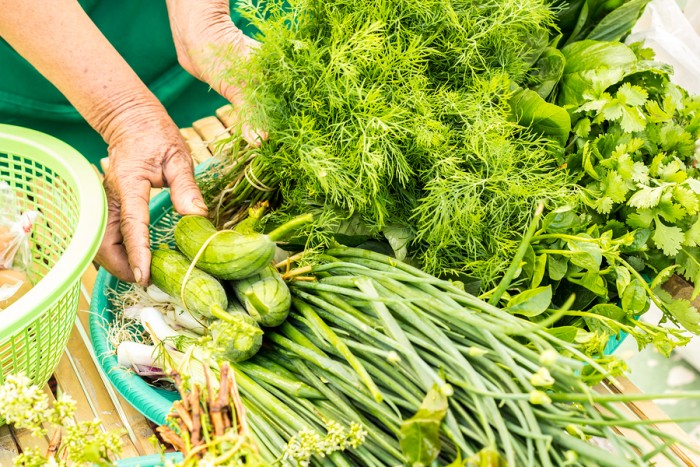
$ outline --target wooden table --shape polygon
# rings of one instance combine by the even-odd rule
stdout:
[[[122,430],[123,458],[152,454],[158,452],[148,439],[154,434],[154,425],[127,403],[111,386],[97,363],[88,333],[88,316],[92,291],[97,272],[92,265],[83,276],[78,316],[66,349],[54,374],[54,378],[44,390],[51,398],[63,393],[70,395],[77,403],[76,419],[82,420],[100,419],[106,430]],[[229,135],[228,129],[235,124],[230,105],[217,110],[216,117],[208,117],[193,123],[193,127],[180,130],[196,164],[210,158],[217,142]],[[11,459],[23,450],[34,447],[45,451],[49,441],[47,437],[35,437],[26,430],[18,429],[6,425],[0,427],[0,466],[11,465]],[[658,420],[668,419],[662,410],[652,401],[627,404],[628,412],[641,419]],[[600,392],[634,394],[641,393],[627,378],[618,378],[616,383],[597,387]],[[690,466],[700,465],[700,458],[677,445],[674,450],[684,464]],[[658,424],[659,429],[689,439],[683,430],[675,424]],[[108,160],[102,162],[103,172],[109,169]],[[668,465],[661,461],[655,465]],[[160,190],[154,190],[153,195]]]

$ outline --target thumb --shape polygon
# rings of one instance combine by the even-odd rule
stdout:
[[[193,163],[191,157],[183,150],[175,152],[168,160],[164,161],[163,168],[163,175],[166,185],[171,189],[171,200],[176,211],[182,215],[192,214],[206,216],[208,211],[202,195],[195,182],[194,176]]]

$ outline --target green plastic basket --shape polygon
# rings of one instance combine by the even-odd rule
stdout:
[[[42,386],[47,382],[54,370],[64,349],[77,313],[81,284],[81,277],[97,252],[106,225],[106,200],[98,176],[81,154],[68,145],[48,135],[32,130],[0,124],[0,180],[8,183],[20,199],[23,210],[35,210],[40,212],[32,234],[32,260],[29,275],[36,285],[32,290],[0,314],[0,383],[9,374],[23,373],[36,384]]]

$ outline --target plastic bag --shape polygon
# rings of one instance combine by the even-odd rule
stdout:
[[[656,60],[673,66],[674,72],[670,80],[681,86],[693,94],[700,94],[700,31],[700,0],[689,0],[683,11],[676,0],[652,0],[647,6],[644,12],[632,30],[630,35],[626,40],[626,44],[642,41],[656,53]]]
[[[12,188],[5,182],[0,182],[0,269],[13,269],[23,271],[27,271],[31,262],[31,253],[30,242],[31,232],[38,215],[36,211],[21,212],[19,202]]]
[[[8,269],[0,270],[0,311],[8,307],[18,300],[32,288],[32,284],[28,276],[24,272]]]

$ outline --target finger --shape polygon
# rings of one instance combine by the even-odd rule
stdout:
[[[122,242],[123,240],[120,229],[120,208],[117,200],[110,199],[108,203],[108,215],[106,229],[102,242],[96,256],[95,260],[111,274],[122,281],[133,282],[134,277],[128,261],[126,250]],[[108,197],[112,197],[108,190]]]
[[[250,125],[243,109],[247,108],[244,95],[240,88],[223,82],[220,82],[218,87],[214,88],[231,103],[241,122],[241,135],[248,144],[254,147],[259,147],[263,141],[267,140],[267,133]]]
[[[201,193],[195,182],[192,159],[183,149],[175,153],[163,162],[163,175],[165,180],[171,191],[171,200],[176,211],[182,215],[190,214],[207,216],[208,211]]]
[[[134,281],[145,286],[149,283],[151,257],[149,235],[149,212],[148,203],[151,185],[147,180],[124,180],[122,184],[121,195],[121,233],[123,237],[123,242],[128,258],[129,265],[133,273]]]

